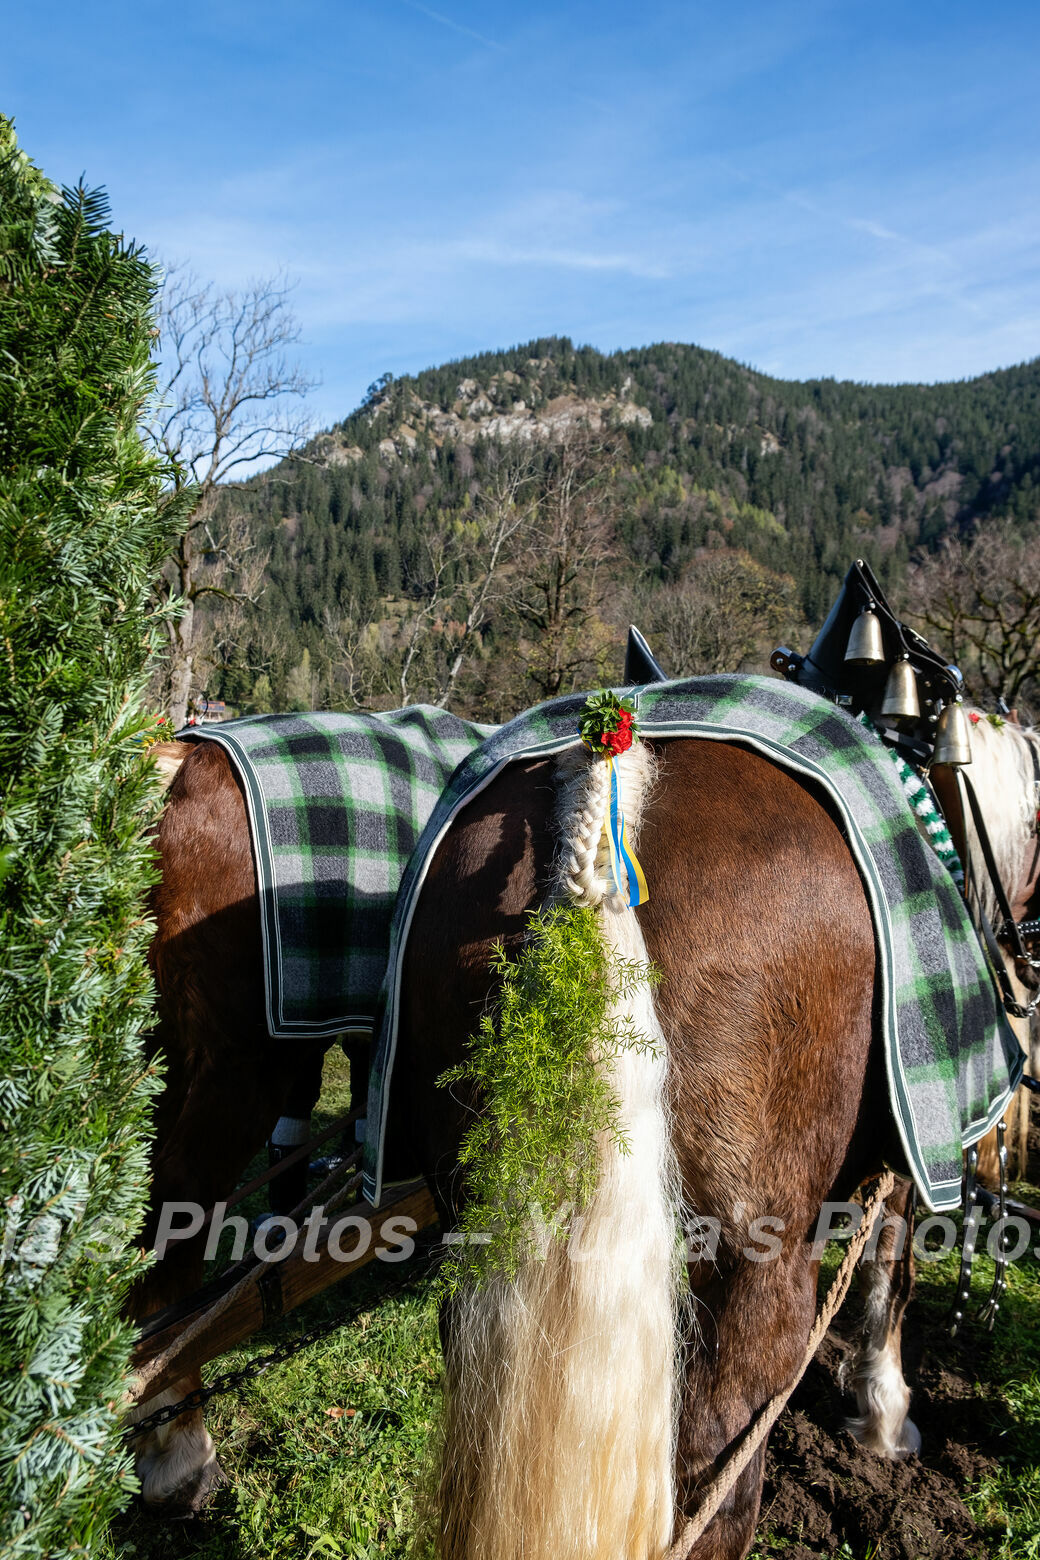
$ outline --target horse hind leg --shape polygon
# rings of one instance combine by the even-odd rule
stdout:
[[[920,1451],[921,1435],[908,1415],[910,1392],[903,1375],[901,1357],[901,1333],[904,1311],[913,1291],[913,1184],[901,1180],[885,1202],[885,1211],[876,1241],[869,1244],[857,1272],[864,1301],[864,1316],[859,1344],[851,1369],[851,1380],[860,1413],[847,1421],[847,1427],[861,1445],[879,1455],[898,1460]]]
[[[220,1197],[226,1197],[254,1153],[259,1150],[277,1114],[276,1073],[270,1049],[263,1050],[263,1037],[253,1032],[253,1063],[230,1043],[216,1047],[212,1064],[199,1068],[194,1079],[193,1110],[186,1111],[156,1156],[152,1191],[153,1211],[143,1237],[151,1244],[155,1239],[155,1224],[166,1203],[208,1208]],[[135,1468],[145,1504],[162,1516],[177,1518],[196,1514],[225,1479],[200,1408],[185,1413],[133,1441]],[[131,1299],[131,1309],[140,1321],[193,1293],[203,1281],[205,1231],[180,1242],[174,1238]],[[129,1416],[131,1424],[178,1400],[202,1385],[198,1370],[187,1373],[167,1389],[138,1404]]]

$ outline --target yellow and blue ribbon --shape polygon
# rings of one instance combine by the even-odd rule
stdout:
[[[610,775],[610,800],[607,832],[611,869],[618,893],[627,898],[628,906],[634,908],[646,902],[649,896],[646,880],[640,865],[628,842],[624,815],[613,756],[607,756]]]

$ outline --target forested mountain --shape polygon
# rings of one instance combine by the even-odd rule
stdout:
[[[210,687],[240,708],[314,703],[383,705],[421,696],[498,714],[581,680],[617,676],[621,622],[633,610],[675,642],[675,618],[702,626],[713,600],[744,600],[745,631],[685,657],[705,665],[720,655],[751,665],[768,649],[764,639],[786,627],[803,639],[826,611],[851,558],[863,555],[898,597],[909,561],[944,538],[1001,520],[1028,529],[1040,513],[1040,360],[968,381],[934,386],[872,386],[827,380],[797,383],[770,378],[712,352],[672,342],[608,355],[554,337],[373,385],[363,406],[292,461],[225,493],[220,523],[244,528],[266,562],[265,587],[254,609],[240,605],[211,618]],[[572,642],[547,658],[544,641],[569,634]]]

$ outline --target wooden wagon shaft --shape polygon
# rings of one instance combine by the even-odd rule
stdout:
[[[331,1124],[309,1140],[284,1156],[248,1182],[240,1186],[223,1204],[223,1214],[266,1184],[278,1177],[332,1137],[344,1131],[358,1120],[361,1114],[361,1107],[356,1107],[349,1112],[335,1119]],[[206,1214],[201,1228],[205,1230],[211,1226],[215,1210],[211,1207]]]
[[[137,1343],[132,1364],[141,1375],[131,1394],[134,1401],[155,1395],[182,1377],[187,1370],[203,1365],[261,1328],[266,1322],[284,1314],[373,1261],[381,1249],[393,1248],[406,1232],[389,1230],[384,1238],[380,1232],[392,1220],[412,1220],[417,1230],[436,1223],[437,1214],[425,1183],[418,1180],[401,1189],[396,1200],[374,1209],[364,1200],[328,1218],[309,1233],[302,1228],[292,1253],[282,1260],[262,1262],[204,1313],[187,1321],[183,1319]],[[329,1232],[340,1225],[345,1246],[358,1244],[356,1230],[371,1225],[371,1237],[357,1254],[339,1258],[329,1250]],[[305,1260],[304,1251],[314,1252],[311,1260]]]
[[[261,1260],[250,1251],[219,1275],[183,1299],[151,1315],[142,1322],[137,1351],[144,1353],[146,1341],[160,1333],[168,1333],[176,1324],[182,1329],[187,1328],[200,1313],[213,1309]],[[350,1171],[361,1152],[360,1147],[301,1200],[285,1217],[302,1223],[313,1206],[325,1206],[328,1213],[339,1212],[343,1197],[355,1193],[361,1181],[360,1173]],[[212,1218],[212,1212],[202,1226],[203,1231]]]

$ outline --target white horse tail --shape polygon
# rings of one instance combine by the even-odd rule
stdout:
[[[441,1485],[441,1560],[659,1560],[672,1542],[677,1371],[678,1203],[665,1091],[667,1050],[649,989],[644,983],[617,1002],[614,1012],[650,1042],[649,1049],[625,1048],[609,1062],[625,1148],[607,1131],[600,1136],[597,1190],[566,1243],[554,1239],[543,1256],[526,1260],[515,1280],[494,1275],[458,1300],[447,1348],[447,1403]],[[561,853],[556,897],[595,905],[606,948],[625,960],[646,961],[646,948],[636,916],[609,887],[602,830],[606,809],[607,765],[580,752],[560,760]],[[615,764],[631,838],[635,836],[651,771],[650,755],[638,743]]]
[[[193,750],[193,744],[174,740],[167,742],[152,744],[146,751],[146,756],[155,763],[161,788],[164,792],[171,786],[179,771],[181,765]]]

